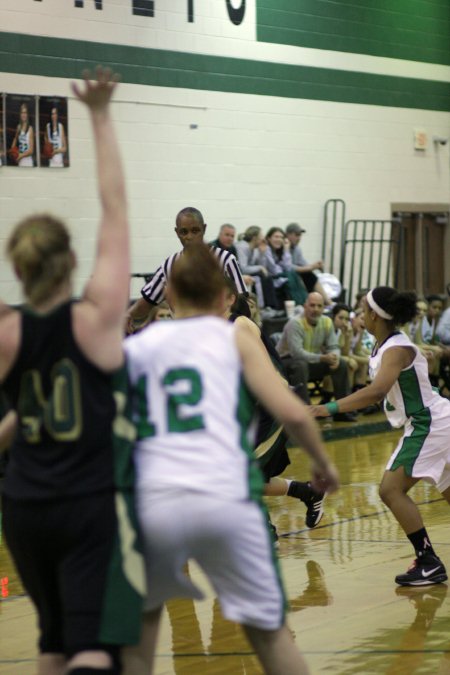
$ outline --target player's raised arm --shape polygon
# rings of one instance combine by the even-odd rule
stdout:
[[[109,69],[98,66],[95,75],[95,79],[91,79],[91,74],[88,70],[83,73],[84,81],[82,85],[74,83],[72,88],[75,95],[88,109],[92,124],[97,164],[98,185],[101,207],[101,217],[96,258],[92,277],[85,288],[84,299],[94,304],[100,311],[102,322],[107,326],[122,325],[129,296],[129,241],[126,194],[124,176],[118,144],[111,117],[110,102],[119,77]]]

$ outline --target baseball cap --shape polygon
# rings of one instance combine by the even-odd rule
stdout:
[[[286,230],[285,229],[286,234],[294,233],[295,234],[301,234],[306,232],[307,231],[303,228],[297,223],[291,223],[287,225]]]

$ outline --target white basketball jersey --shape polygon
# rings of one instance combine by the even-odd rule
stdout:
[[[29,150],[31,141],[30,136],[30,128],[29,126],[26,132],[20,131],[17,142],[18,149],[21,154]],[[21,159],[20,158],[18,165],[21,166],[33,166],[34,164],[32,155],[30,155]]]
[[[450,411],[450,404],[432,389],[428,374],[428,365],[426,359],[419,350],[404,333],[400,332],[388,338],[369,359],[369,372],[372,380],[376,376],[380,368],[383,355],[388,349],[395,347],[411,347],[415,352],[415,357],[411,365],[402,371],[398,379],[388,393],[384,401],[384,410],[390,423],[394,427],[402,427],[410,418],[415,419],[425,409],[429,409],[434,420],[442,416],[448,416]]]
[[[262,477],[253,456],[253,403],[243,383],[240,360],[234,337],[235,326],[220,318],[207,316],[151,324],[146,330],[124,341],[134,393],[134,408],[138,439],[136,451],[137,488],[145,488],[159,494],[181,489],[213,494],[227,500],[240,500],[260,496],[262,489]]]
[[[57,123],[57,129],[55,130],[49,122],[47,125],[47,136],[49,141],[52,145],[54,150],[59,150],[62,146],[62,127],[61,123]],[[49,161],[49,167],[57,167],[59,168],[64,166],[63,157],[62,153],[56,153]]]

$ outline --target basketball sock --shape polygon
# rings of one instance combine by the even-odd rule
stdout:
[[[311,497],[311,488],[310,483],[305,482],[301,482],[293,480],[290,484],[288,488],[287,495],[291,497],[299,499],[304,502],[310,501]]]
[[[421,528],[421,529],[408,535],[407,536],[414,548],[416,553],[417,558],[429,553],[437,557],[432,545],[429,539],[427,532],[425,528]]]

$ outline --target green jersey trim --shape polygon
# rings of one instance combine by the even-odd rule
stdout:
[[[399,467],[403,466],[407,476],[412,476],[413,467],[421,451],[423,446],[429,435],[431,424],[431,414],[429,408],[423,408],[421,412],[414,415],[412,421],[413,431],[411,435],[403,438],[402,446],[389,470],[394,471]]]
[[[116,492],[115,501],[118,529],[111,552],[111,556],[105,582],[103,609],[98,638],[102,643],[117,644],[128,644],[132,645],[138,643],[141,631],[141,620],[146,587],[143,556],[141,552],[142,546],[139,536],[139,529],[135,511],[134,496],[132,491]]]
[[[411,417],[416,413],[424,409],[424,405],[420,388],[420,384],[414,366],[401,372],[399,376],[398,381],[404,404],[406,416]]]
[[[248,475],[249,497],[254,500],[260,500],[263,491],[264,481],[252,448],[249,441],[249,431],[254,417],[255,407],[255,402],[241,375],[239,385],[237,411],[236,412],[237,419],[240,429],[240,446],[247,456],[248,460]]]
[[[113,458],[115,483],[116,487],[124,489],[133,489],[135,481],[134,465],[132,459],[132,455],[134,444],[136,437],[136,429],[132,421],[132,401],[129,390],[129,386],[128,373],[125,365],[112,374],[111,379],[112,391],[116,406],[116,414],[113,421],[112,430]]]

